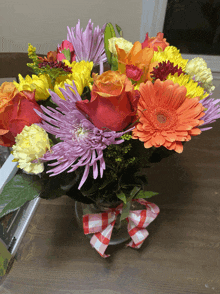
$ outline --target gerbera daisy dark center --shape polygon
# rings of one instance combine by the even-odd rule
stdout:
[[[161,114],[158,114],[157,116],[157,120],[161,123],[165,123],[167,119],[165,115]]]
[[[155,110],[155,108],[150,111],[150,119],[153,123],[155,128],[158,129],[162,130],[166,130],[173,127],[172,126],[176,123],[177,116],[176,118],[176,113],[171,110],[164,109],[163,107],[157,107]]]

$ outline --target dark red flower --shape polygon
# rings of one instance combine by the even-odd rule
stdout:
[[[139,81],[140,79],[143,74],[143,70],[134,65],[130,64],[131,65],[127,64],[126,65],[126,75],[128,78],[133,80],[134,81]]]
[[[175,75],[173,74],[178,73],[178,76],[180,76],[180,74],[184,73],[182,70],[182,68],[178,68],[178,66],[177,64],[174,68],[174,64],[169,61],[163,61],[165,62],[160,62],[157,66],[153,68],[153,71],[151,71],[150,75],[153,80],[159,79],[164,82],[169,74]]]

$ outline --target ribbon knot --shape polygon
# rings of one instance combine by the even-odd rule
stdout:
[[[87,214],[83,216],[83,224],[84,234],[89,234],[94,233],[90,241],[91,246],[96,249],[101,256],[105,258],[111,256],[105,254],[105,250],[106,250],[110,241],[114,225],[117,217],[122,211],[123,204],[121,204],[117,207],[108,209],[106,212],[95,214]],[[143,199],[134,199],[131,201],[135,201],[145,206],[147,208],[143,210],[131,210],[127,218],[126,219],[128,223],[128,232],[132,240],[126,245],[133,248],[140,248],[146,238],[149,234],[146,228],[152,221],[156,218],[160,211],[158,206]]]

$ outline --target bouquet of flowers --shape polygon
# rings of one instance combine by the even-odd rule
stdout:
[[[91,239],[91,245],[104,257],[117,218],[128,223],[128,233],[132,239],[128,246],[139,248],[148,234],[146,228],[159,212],[159,208],[145,199],[158,194],[146,189],[147,181],[146,176],[141,172],[143,167],[149,167],[154,163],[171,154],[183,152],[183,144],[204,131],[211,129],[210,124],[220,117],[220,99],[212,99],[211,95],[214,89],[212,73],[203,59],[198,57],[190,61],[183,58],[178,49],[168,43],[160,31],[156,37],[149,37],[147,32],[144,43],[137,41],[134,44],[124,39],[121,28],[117,25],[118,38],[111,23],[105,24],[101,29],[97,26],[93,31],[93,24],[90,20],[84,32],[80,27],[80,20],[74,28],[68,28],[67,39],[58,46],[56,51],[50,51],[45,58],[37,56],[35,48],[29,43],[28,54],[33,63],[26,64],[34,71],[33,77],[19,75],[19,83],[3,83],[0,89],[0,145],[11,147],[11,152],[21,171],[4,188],[0,196],[2,201],[7,199],[7,204],[0,216],[20,207],[27,201],[39,196],[45,199],[53,199],[65,194],[77,201],[85,204],[106,207],[101,213],[88,213],[83,216],[83,226],[85,234],[95,233]],[[135,203],[142,206],[142,210],[131,210]]]

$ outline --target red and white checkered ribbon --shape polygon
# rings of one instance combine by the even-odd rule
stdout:
[[[118,206],[119,207],[109,209],[105,212],[96,214],[87,214],[83,216],[83,224],[84,234],[89,234],[94,233],[90,241],[91,246],[96,249],[101,256],[105,258],[111,256],[104,253],[107,248],[110,241],[114,225],[118,214],[122,212],[123,203]],[[160,211],[158,206],[143,199],[134,199],[131,201],[136,201],[147,208],[143,210],[131,210],[127,218],[126,219],[128,223],[128,232],[132,240],[127,246],[134,248],[140,248],[143,242],[149,234],[145,228],[156,218]]]

